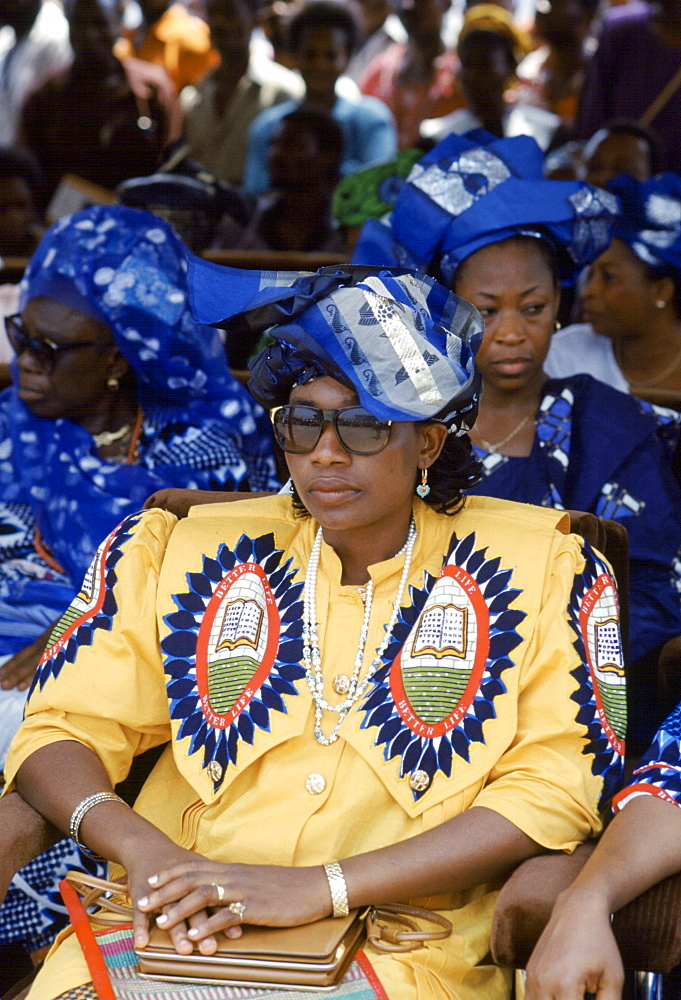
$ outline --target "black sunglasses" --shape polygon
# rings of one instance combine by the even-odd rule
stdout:
[[[276,441],[284,451],[293,454],[305,454],[314,450],[320,440],[326,421],[331,423],[341,445],[350,453],[360,455],[378,454],[386,445],[390,437],[392,421],[382,421],[369,413],[361,406],[355,405],[332,409],[322,409],[311,405],[289,404],[272,409],[270,413]]]
[[[59,355],[64,352],[96,344],[97,340],[83,341],[60,345],[47,338],[31,337],[26,334],[22,314],[15,314],[4,318],[9,342],[17,357],[27,351],[43,368],[47,369],[50,373],[54,371]]]

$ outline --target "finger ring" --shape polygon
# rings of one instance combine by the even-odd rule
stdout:
[[[243,920],[243,916],[247,908],[243,902],[239,901],[234,901],[227,905],[227,908],[229,911],[238,917],[240,924]]]
[[[215,883],[210,883],[215,887],[217,894],[217,905],[223,905],[225,897],[225,890],[223,886],[219,884]]]

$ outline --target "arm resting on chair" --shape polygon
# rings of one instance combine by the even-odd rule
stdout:
[[[7,889],[12,878],[17,871],[61,838],[61,834],[15,792],[13,792],[0,799],[0,904],[4,899]]]
[[[620,1000],[623,977],[622,961],[610,921],[610,914],[620,910],[647,889],[681,869],[681,809],[652,795],[645,795],[634,799],[615,817],[574,882],[559,894],[551,918],[534,951],[527,967],[526,1000],[581,1000],[585,991],[597,994],[599,1000]]]

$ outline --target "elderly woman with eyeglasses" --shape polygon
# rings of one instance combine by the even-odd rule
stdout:
[[[193,310],[199,321],[274,336],[252,367],[251,391],[271,414],[293,483],[293,494],[193,508],[186,520],[155,508],[126,518],[101,547],[81,593],[53,632],[6,768],[10,786],[50,821],[114,863],[112,874],[128,881],[135,922],[115,951],[146,944],[152,922],[168,931],[179,955],[215,952],[217,930],[240,937],[240,924],[296,926],[372,903],[424,900],[454,923],[454,935],[398,957],[370,949],[351,968],[353,997],[398,1000],[499,1000],[510,993],[510,973],[489,964],[489,934],[497,880],[521,859],[545,849],[568,850],[600,829],[598,803],[619,781],[622,745],[615,720],[624,697],[616,592],[607,564],[572,533],[566,514],[485,498],[462,498],[478,471],[466,433],[475,419],[480,382],[473,360],[483,326],[477,311],[425,275],[363,269],[299,276],[237,271],[195,260],[189,263]],[[31,1000],[93,995],[77,938],[69,936],[51,954],[31,989]],[[168,743],[132,810],[111,792],[138,752]],[[608,663],[596,656],[607,633]]]
[[[49,629],[74,597],[98,544],[126,514],[138,509],[150,493],[163,486],[199,486],[203,488],[262,489],[276,485],[269,433],[263,414],[230,375],[217,331],[204,329],[192,319],[187,302],[184,247],[168,224],[148,213],[117,206],[92,208],[60,221],[48,231],[31,260],[21,286],[20,312],[5,321],[14,352],[13,385],[0,399],[0,657],[6,661],[0,669],[0,770],[10,737],[20,720],[25,696]]]

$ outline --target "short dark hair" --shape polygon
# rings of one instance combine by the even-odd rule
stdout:
[[[343,32],[346,38],[348,55],[352,55],[356,48],[360,37],[360,26],[354,13],[339,0],[310,0],[290,20],[288,28],[288,39],[291,52],[294,52],[300,48],[302,37],[307,31],[322,28],[337,29]]]
[[[461,62],[467,49],[476,44],[486,45],[491,49],[495,48],[502,50],[507,59],[509,67],[514,71],[517,67],[518,63],[512,40],[504,33],[480,28],[476,28],[467,32],[456,48]]]
[[[667,153],[663,142],[659,134],[654,128],[640,123],[636,120],[624,117],[618,117],[607,121],[596,129],[593,134],[602,131],[606,131],[612,134],[622,134],[635,136],[647,143],[649,150],[651,172],[652,176],[665,170],[667,165]]]
[[[43,181],[41,169],[39,163],[30,153],[15,147],[0,147],[0,180],[5,180],[16,177],[22,177],[26,182],[37,205],[41,201],[43,190]]]

